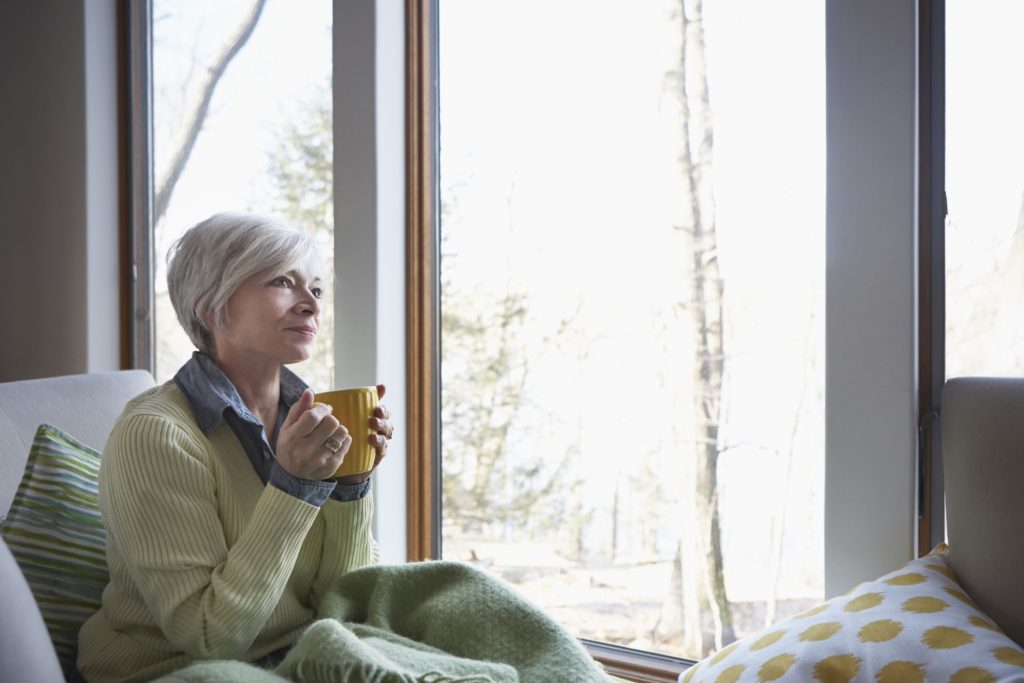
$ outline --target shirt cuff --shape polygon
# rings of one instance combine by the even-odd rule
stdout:
[[[283,469],[275,459],[272,465],[268,482],[283,491],[309,504],[320,507],[328,500],[335,488],[336,482],[332,480],[326,481],[302,479],[294,476]]]
[[[370,488],[370,479],[358,484],[346,485],[338,483],[334,490],[330,495],[331,499],[345,502],[357,500],[364,498],[368,493]]]

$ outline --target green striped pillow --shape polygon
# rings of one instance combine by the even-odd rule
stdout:
[[[22,479],[7,517],[0,527],[0,532],[18,563],[35,597],[67,678],[75,665],[78,630],[87,617],[99,609],[102,591],[108,579],[105,551],[106,534],[101,522],[98,504],[98,474],[101,454],[49,424],[42,424],[37,430]]]

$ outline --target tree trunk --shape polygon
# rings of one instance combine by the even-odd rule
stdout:
[[[796,440],[800,430],[804,406],[812,374],[805,364],[805,371],[789,436],[787,451],[783,455],[782,477],[777,506],[772,522],[770,547],[769,551],[768,592],[765,609],[764,626],[770,626],[776,620],[779,583],[781,572],[782,551],[785,537],[785,521],[788,515],[792,477],[796,446]],[[804,357],[807,361],[812,372],[814,367],[815,347],[813,340],[815,324],[815,318],[812,314],[809,320],[804,339]]]
[[[697,581],[714,625],[713,646],[717,650],[735,639],[724,579],[717,479],[718,443],[724,363],[723,312],[723,285],[718,266],[717,238],[712,180],[713,124],[708,90],[701,0],[679,0],[678,17],[682,29],[680,57],[676,83],[681,128],[677,158],[687,215],[685,225],[690,235],[690,299],[688,308],[695,338],[695,360],[693,372],[693,404],[697,421],[693,509],[696,527],[693,539],[698,555],[689,559],[682,557],[684,583]],[[684,600],[684,612],[693,612],[700,605]],[[700,622],[693,614],[683,618],[686,623]]]
[[[1019,211],[1017,224],[1015,232],[1024,232],[1024,192],[1022,192],[1021,204],[1020,211]]]

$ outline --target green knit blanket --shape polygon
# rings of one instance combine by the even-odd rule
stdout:
[[[583,683],[611,680],[574,637],[548,615],[497,579],[464,563],[435,561],[396,565],[378,565],[354,571],[340,578],[331,594],[322,601],[320,619],[312,623],[279,666],[270,672],[245,663],[225,661],[199,662],[160,679],[158,683],[280,683],[285,680],[307,683],[500,683],[510,682]]]

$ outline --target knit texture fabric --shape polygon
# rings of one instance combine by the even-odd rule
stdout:
[[[340,578],[321,602],[322,619],[311,625],[273,674],[234,662],[202,662],[164,677],[158,683],[228,683],[248,681],[292,681],[304,683],[531,683],[583,683],[611,680],[588,654],[577,639],[542,611],[501,581],[464,563],[440,561],[360,568]]]
[[[349,502],[329,500],[319,508],[261,482],[237,438],[224,422],[205,436],[196,423],[187,400],[175,384],[168,382],[133,399],[115,425],[101,459],[99,478],[100,509],[107,532],[107,560],[111,576],[100,607],[79,632],[79,668],[91,683],[150,680],[199,660],[224,659],[252,661],[294,642],[318,615],[318,605],[338,576],[377,561],[377,548],[371,536],[372,496]]]

